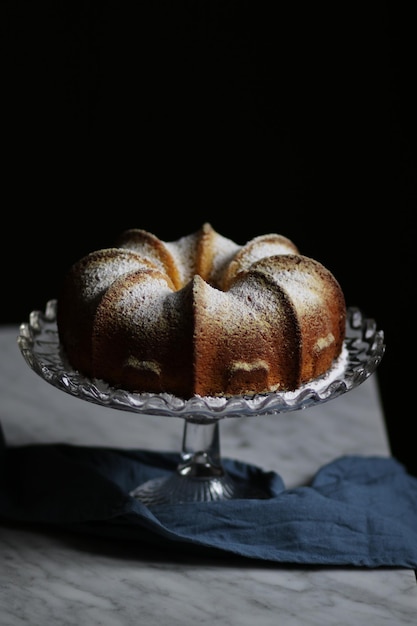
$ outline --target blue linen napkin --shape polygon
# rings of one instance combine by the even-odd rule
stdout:
[[[223,458],[223,466],[233,477],[270,493],[267,499],[242,499],[155,506],[151,510],[128,493],[138,485],[148,480],[175,471],[180,455],[173,453],[77,446],[65,444],[36,444],[9,448],[4,441],[0,447],[0,519],[4,523],[45,524],[50,527],[151,544],[158,549],[190,551],[218,556],[232,555],[271,562],[311,565],[346,565],[373,568],[385,566],[417,569],[417,482],[395,458],[350,456],[341,457],[321,468],[308,486],[286,489],[279,475],[238,461]]]

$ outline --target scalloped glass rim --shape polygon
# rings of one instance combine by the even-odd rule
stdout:
[[[385,348],[383,331],[377,329],[375,321],[365,317],[357,307],[350,307],[347,311],[345,350],[347,356],[341,371],[333,378],[325,376],[301,387],[294,392],[275,392],[253,396],[237,396],[222,399],[196,396],[187,400],[167,394],[138,394],[111,387],[103,381],[88,379],[70,367],[66,361],[59,342],[56,321],[56,300],[49,300],[44,311],[32,311],[28,323],[21,324],[17,341],[23,357],[34,372],[55,387],[78,398],[107,407],[143,414],[155,414],[181,418],[200,423],[231,417],[272,414],[300,410],[332,399],[358,386],[374,373],[384,354]]]

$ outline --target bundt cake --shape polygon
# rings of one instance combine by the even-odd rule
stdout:
[[[206,222],[199,231],[172,242],[164,242],[151,233],[138,229],[127,230],[114,242],[116,246],[91,252],[72,266],[64,279],[57,303],[57,325],[61,347],[71,367],[89,378],[103,380],[112,386],[133,392],[168,393],[186,399],[195,396],[229,396],[293,390],[327,372],[342,352],[345,335],[346,309],[344,294],[333,274],[316,260],[302,255],[292,241],[278,234],[258,236],[242,246],[219,234]]]

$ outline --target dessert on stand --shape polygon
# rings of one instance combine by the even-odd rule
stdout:
[[[59,340],[56,318],[57,300],[52,300],[47,303],[44,311],[32,311],[27,323],[21,324],[18,337],[19,348],[27,363],[36,374],[58,389],[82,400],[118,410],[133,412],[143,419],[152,419],[152,415],[182,418],[184,422],[181,456],[181,460],[175,472],[168,477],[154,479],[136,487],[130,494],[150,507],[161,504],[172,504],[241,498],[267,498],[268,494],[250,488],[238,482],[227,473],[222,464],[220,440],[220,421],[227,418],[250,418],[301,410],[332,400],[357,387],[375,372],[384,354],[385,348],[383,331],[377,328],[375,321],[364,316],[360,309],[353,307],[347,308],[346,335],[342,352],[332,368],[323,375],[293,391],[273,392],[251,396],[215,397],[195,396],[187,400],[165,393],[136,393],[112,387],[102,380],[90,379],[72,368],[68,362]]]

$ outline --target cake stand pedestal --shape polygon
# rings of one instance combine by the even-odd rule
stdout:
[[[219,422],[215,421],[211,423],[196,423],[186,420],[184,425],[181,460],[176,470],[171,476],[153,479],[139,486],[130,493],[148,506],[162,504],[231,499],[238,498],[267,498],[268,494],[239,483],[226,472],[222,465],[220,451],[220,437]]]
[[[30,314],[29,322],[21,324],[17,341],[22,354],[31,369],[54,387],[81,399],[104,406],[145,415],[161,415],[169,417],[180,417],[184,419],[184,427],[180,462],[175,472],[167,477],[157,478],[136,487],[130,494],[148,506],[243,498],[269,498],[269,493],[249,488],[227,473],[222,466],[219,423],[221,419],[233,417],[237,418],[281,413],[300,410],[334,399],[361,384],[375,371],[383,356],[385,348],[383,331],[377,329],[374,320],[365,318],[359,309],[351,307],[347,311],[346,334],[343,353],[333,368],[326,374],[292,392],[279,392],[227,398],[194,397],[186,400],[167,394],[137,394],[114,388],[99,380],[88,379],[70,367],[60,344],[56,322],[56,299],[47,303],[44,312],[34,311]]]

